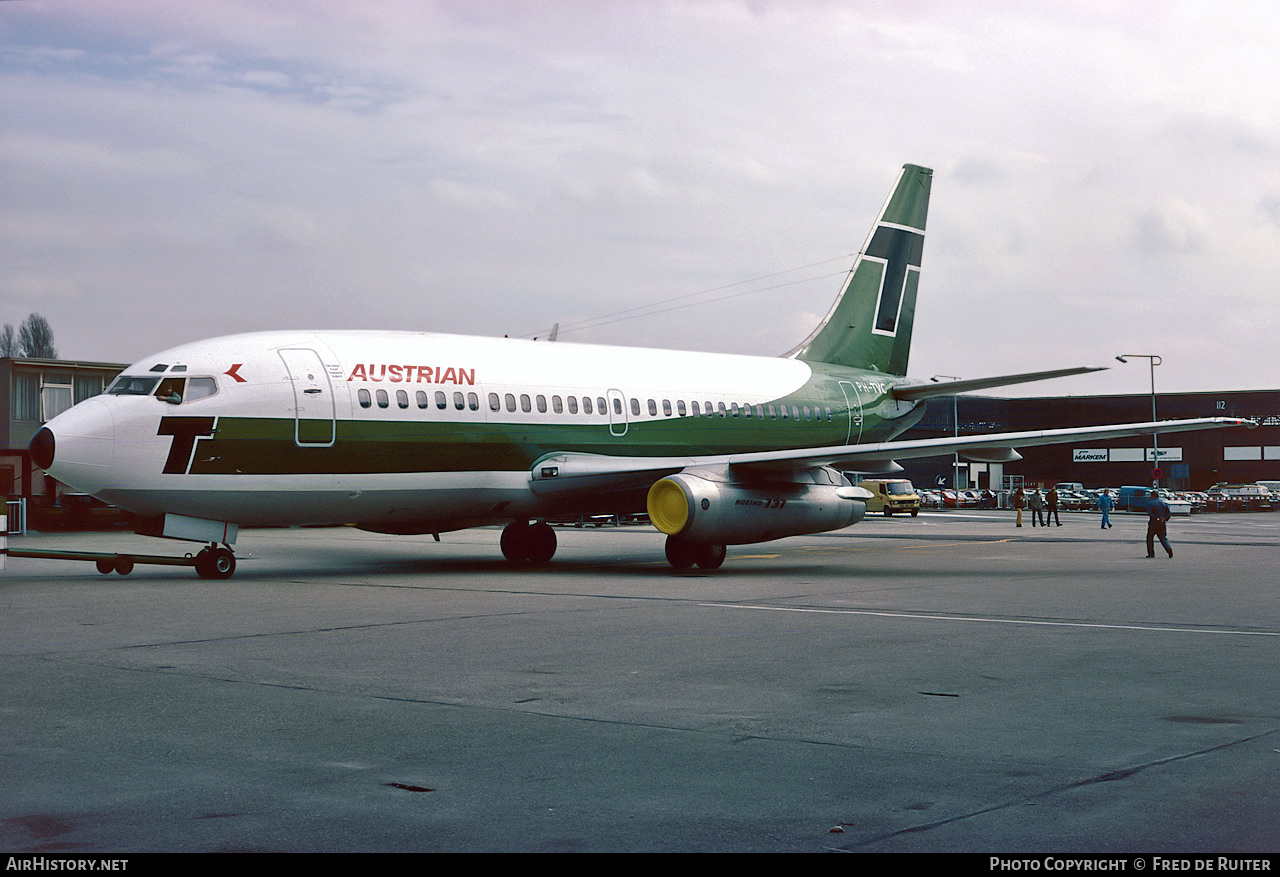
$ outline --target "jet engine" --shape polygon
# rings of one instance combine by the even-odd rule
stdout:
[[[794,473],[792,480],[729,481],[689,471],[662,478],[649,489],[646,506],[652,523],[662,532],[687,543],[720,545],[752,543],[843,528],[863,520],[870,492],[850,485],[838,472],[824,467]]]

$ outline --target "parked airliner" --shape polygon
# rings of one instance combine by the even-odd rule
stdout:
[[[232,575],[238,526],[350,524],[382,533],[429,534],[502,523],[501,550],[514,563],[546,563],[557,546],[549,520],[644,511],[666,538],[666,557],[676,568],[720,566],[728,546],[838,529],[862,520],[868,493],[843,474],[898,472],[895,460],[958,453],[975,461],[1019,460],[1015,447],[1250,424],[1218,418],[891,442],[921,418],[927,398],[1091,371],[1081,368],[939,383],[906,379],[932,172],[911,164],[903,168],[831,311],[810,336],[784,357],[754,357],[402,332],[276,331],[231,336],[176,347],[128,366],[101,396],[84,401],[49,422],[31,441],[32,460],[59,481],[142,516],[141,533],[209,543],[196,557],[197,573],[215,579]]]

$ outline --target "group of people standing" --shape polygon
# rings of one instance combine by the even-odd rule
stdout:
[[[1032,515],[1032,527],[1048,526],[1051,518],[1058,526],[1062,526],[1059,516],[1059,497],[1056,489],[1052,487],[1044,497],[1037,488],[1028,493],[1019,487],[1012,495],[1011,501],[1016,513],[1016,527],[1022,527],[1023,509],[1030,508]],[[1147,504],[1148,524],[1146,539],[1147,557],[1154,558],[1154,541],[1158,538],[1168,557],[1172,558],[1173,552],[1167,537],[1167,522],[1171,516],[1169,506],[1159,495],[1158,491],[1153,489],[1150,493]],[[1109,492],[1104,491],[1098,498],[1098,507],[1101,512],[1101,529],[1111,529],[1110,512],[1116,507]]]
[[[1059,496],[1056,488],[1051,488],[1046,496],[1041,495],[1040,490],[1032,490],[1029,495],[1021,488],[1017,488],[1010,499],[1016,512],[1016,527],[1022,527],[1022,513],[1025,508],[1030,508],[1032,515],[1032,526],[1049,526],[1049,521],[1053,520],[1057,526],[1062,526],[1059,514]]]

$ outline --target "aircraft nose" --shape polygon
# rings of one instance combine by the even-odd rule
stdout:
[[[29,447],[32,462],[38,469],[47,470],[52,466],[55,454],[56,441],[53,432],[46,427],[42,427],[36,434],[32,440]]]
[[[93,492],[110,470],[113,462],[115,433],[114,420],[109,406],[100,399],[95,398],[82,402],[50,421],[36,433],[29,445],[32,463],[65,484],[86,492]]]

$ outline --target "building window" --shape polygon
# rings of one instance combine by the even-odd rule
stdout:
[[[72,407],[72,386],[60,384],[45,384],[41,389],[41,413],[43,421],[48,421]]]
[[[13,384],[12,415],[14,420],[25,421],[39,421],[39,399],[37,377],[33,375],[13,374]]]
[[[77,403],[101,394],[103,390],[103,380],[101,376],[75,376],[74,381],[74,401]]]

